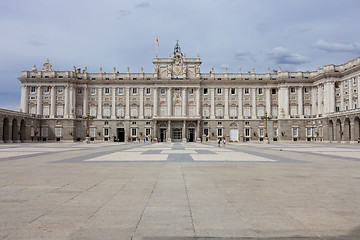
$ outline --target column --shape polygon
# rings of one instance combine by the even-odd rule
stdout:
[[[215,90],[216,89],[212,88],[210,90],[211,101],[210,114],[210,119],[215,119]]]
[[[348,80],[348,84],[349,96],[349,110],[352,110],[353,108],[353,80],[352,78]]]
[[[340,107],[339,105],[340,111],[344,111],[345,110],[344,97],[344,86],[343,82],[340,82],[339,86],[340,90]]]
[[[140,87],[140,92],[139,90],[140,98],[139,115],[139,119],[144,119],[144,88],[142,87]]]
[[[157,141],[157,122],[155,119],[154,124],[152,136],[153,140]]]
[[[87,115],[89,111],[88,108],[88,88],[86,85],[83,89],[84,94],[83,95],[83,115]]]
[[[70,111],[69,116],[70,118],[74,118],[75,106],[75,93],[73,85],[72,87],[71,85],[69,89],[70,105],[70,109],[69,109]]]
[[[271,101],[270,88],[265,88],[265,95],[266,109],[266,113],[269,115],[271,115]]]
[[[112,99],[111,114],[111,119],[116,119],[116,87],[112,87]]]
[[[243,89],[241,88],[237,88],[238,96],[238,113],[239,119],[242,119],[243,117],[243,107],[242,109],[243,105],[242,97]]]
[[[167,142],[171,142],[171,122],[169,119],[168,123],[167,136]]]
[[[167,90],[167,102],[168,112],[167,110],[168,114],[167,112],[168,117],[171,117],[172,115],[172,90],[171,92],[172,88],[170,87],[168,87]]]
[[[66,86],[65,89],[65,96],[64,96],[65,98],[64,103],[65,101],[64,112],[64,118],[68,118],[69,116],[69,86]]]
[[[102,89],[100,86],[98,89],[98,108],[97,115],[97,119],[101,119],[102,117]]]
[[[304,113],[303,112],[303,87],[298,87],[298,116],[299,114],[300,118],[303,118]]]
[[[41,93],[42,89],[39,85],[37,88],[37,110],[36,114],[38,115],[42,115],[42,91]]]
[[[281,86],[279,89],[278,103],[279,109],[279,118],[289,118],[289,91],[287,86]]]
[[[229,119],[229,89],[227,88],[226,87],[224,92],[225,94],[225,104],[224,115],[224,119]]]
[[[357,108],[360,108],[360,77],[357,77],[357,97],[358,95],[357,102],[358,100]]]
[[[336,106],[335,99],[335,82],[333,81],[331,82],[329,82],[329,87],[328,85],[329,93],[329,102],[330,100],[329,110],[330,114],[331,112],[335,112],[335,104]]]
[[[256,105],[256,88],[251,88],[251,97],[252,109],[251,111],[252,119],[256,119],[257,118]]]
[[[318,85],[317,89],[318,91],[318,116],[322,114],[323,112],[322,102],[323,98],[323,92],[322,85]]]
[[[183,121],[182,134],[182,142],[187,142],[186,133],[186,120]]]
[[[186,117],[186,110],[187,102],[186,97],[187,89],[185,86],[182,90],[182,116],[185,117]],[[186,135],[183,135],[183,139],[184,137]]]
[[[125,114],[125,119],[129,119],[130,117],[130,88],[128,87],[125,88],[126,94],[126,99]]]
[[[153,105],[154,103],[153,108],[153,116],[156,117],[157,117],[158,109],[158,97],[157,92],[157,88],[156,86],[153,90],[154,94],[153,92]]]
[[[317,115],[316,101],[317,99],[316,92],[317,88],[315,87],[311,87],[311,115],[313,116]]]
[[[56,107],[56,91],[55,86],[52,86],[50,92],[51,99],[50,114],[50,118],[54,118],[55,117]]]
[[[197,87],[196,90],[196,116],[199,117],[200,117],[200,111],[201,107],[200,98],[200,87]]]
[[[201,142],[200,129],[200,122],[198,119],[197,123],[196,134],[196,142]]]
[[[328,83],[324,83],[323,101],[324,105],[323,103],[323,112],[325,116],[329,111],[329,98]]]
[[[28,94],[28,90],[26,86],[22,86],[21,89],[21,105],[20,110],[21,112],[28,113],[28,98],[29,100]]]

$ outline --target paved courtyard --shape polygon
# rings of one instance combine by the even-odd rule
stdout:
[[[254,143],[231,143],[218,148],[216,143],[130,143],[124,144],[112,143],[52,143],[0,144],[0,239],[145,239],[143,240],[215,239],[360,239],[360,147],[356,145],[291,143],[264,144]]]

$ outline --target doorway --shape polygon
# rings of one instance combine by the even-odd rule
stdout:
[[[195,138],[195,129],[193,128],[191,128],[188,130],[189,142],[194,142]]]
[[[160,142],[166,142],[166,128],[161,128],[160,131]]]
[[[125,132],[124,128],[117,128],[117,138],[119,142],[124,142],[125,140]]]
[[[182,140],[182,128],[174,128],[172,131],[172,141],[175,142],[181,142]]]
[[[230,138],[229,140],[233,142],[238,142],[239,138],[238,137],[238,129],[230,129]]]

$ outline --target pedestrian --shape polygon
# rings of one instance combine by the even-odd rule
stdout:
[[[226,140],[225,136],[223,139],[224,148],[225,148]]]
[[[220,137],[218,140],[218,147],[220,147],[221,141]]]
[[[144,137],[144,144],[146,140]]]

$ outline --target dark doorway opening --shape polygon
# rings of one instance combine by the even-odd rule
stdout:
[[[194,142],[195,138],[195,129],[189,129],[189,142]]]
[[[124,128],[117,128],[117,138],[119,142],[124,142],[125,140],[125,132]]]
[[[166,129],[160,129],[160,142],[166,142]]]

